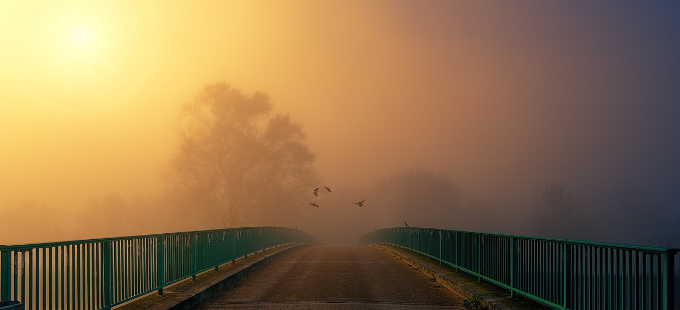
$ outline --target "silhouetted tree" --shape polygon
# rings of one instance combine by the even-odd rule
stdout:
[[[565,189],[562,185],[555,183],[547,185],[543,190],[538,192],[536,203],[536,235],[543,237],[571,239],[581,239],[592,240],[594,233],[590,222],[576,209],[576,201],[573,194]]]
[[[554,183],[545,187],[543,190],[538,196],[537,204],[539,209],[545,212],[558,213],[569,213],[573,212],[575,202],[573,194],[565,190],[563,186]]]
[[[172,158],[166,174],[168,180],[186,194],[210,208],[218,208],[227,216],[223,220],[228,227],[240,224],[242,220],[252,224],[260,224],[263,216],[278,222],[282,216],[290,215],[295,206],[304,205],[303,196],[311,185],[316,183],[316,173],[312,166],[315,156],[305,142],[306,137],[300,125],[291,121],[288,115],[277,115],[268,119],[272,106],[267,95],[259,92],[247,95],[225,83],[208,84],[188,103],[184,105],[177,129],[178,140],[177,151]]]
[[[459,206],[461,198],[460,191],[449,176],[421,168],[412,168],[385,178],[377,182],[374,191],[378,200],[378,204],[381,209],[383,226],[400,226],[405,219],[411,226],[452,227],[456,221],[456,211]],[[368,199],[365,204],[371,204]]]

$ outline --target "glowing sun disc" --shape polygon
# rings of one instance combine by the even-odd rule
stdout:
[[[86,28],[82,27],[79,27],[72,29],[70,33],[70,40],[72,45],[78,47],[84,47],[90,45],[90,44],[92,40],[92,34],[90,30]]]

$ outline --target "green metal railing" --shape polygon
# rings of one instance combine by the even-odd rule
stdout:
[[[379,243],[404,248],[446,264],[509,290],[511,295],[520,295],[557,309],[674,309],[674,256],[678,250],[674,249],[635,246],[486,233],[425,228],[398,227],[374,231],[363,237],[363,243]]]
[[[220,265],[272,247],[295,243],[312,243],[315,237],[295,229],[272,227],[250,227],[125,237],[24,245],[0,246],[0,301],[21,301],[28,310],[57,309],[107,309],[154,291],[162,295],[164,287],[211,269],[217,270]]]

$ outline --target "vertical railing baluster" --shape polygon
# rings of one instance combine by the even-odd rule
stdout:
[[[656,296],[659,301],[656,309],[664,309],[665,305],[663,302],[666,292],[664,290],[665,284],[664,277],[663,264],[663,260],[664,254],[656,254],[656,286],[657,296]]]
[[[619,304],[618,308],[624,308],[626,305],[626,250],[618,250],[619,258],[619,271],[618,269],[620,279],[619,298]]]
[[[83,260],[82,264],[83,268],[83,290],[82,294],[83,296],[81,304],[83,309],[91,309],[92,307],[88,304],[91,293],[89,290],[90,284],[90,264],[89,255],[90,251],[89,249],[90,243],[85,243],[87,244],[83,244],[83,255],[82,253]]]
[[[24,267],[28,269],[28,299],[24,301],[24,305],[28,305],[28,310],[33,310],[33,275],[34,271],[33,262],[33,251],[32,249],[28,249],[25,253],[27,253],[28,261],[27,266]]]
[[[482,268],[482,237],[481,233],[476,235],[477,239],[477,260],[476,271],[478,274],[478,282],[481,282]]]
[[[198,260],[197,258],[200,245],[199,244],[199,237],[198,233],[194,232],[191,237],[192,242],[191,251],[191,264],[192,268],[191,273],[193,282],[194,281],[196,281],[196,277],[198,266]]]
[[[570,309],[571,307],[571,251],[571,245],[567,244],[566,242],[562,242],[562,290],[562,306],[564,306],[564,309]]]
[[[245,230],[245,237],[243,240],[245,245],[244,246],[244,259],[246,259],[248,258],[249,248],[250,230],[251,229],[247,228]]]
[[[236,241],[237,239],[236,232],[234,229],[230,229],[230,230],[232,237],[232,265],[236,264],[235,263],[236,257]]]
[[[80,279],[81,281],[80,274],[80,245],[74,245],[73,265],[74,273],[74,309],[79,310],[80,298],[80,290],[81,286]]]
[[[516,268],[515,265],[517,264],[516,253],[516,240],[514,237],[510,237],[509,260],[509,277],[510,293],[511,297],[516,296],[515,288],[516,290],[515,277]]]
[[[36,308],[45,309],[46,307],[46,260],[45,251],[46,253],[46,247],[36,248],[36,254],[38,258],[38,273],[36,274],[36,278],[39,283],[36,289],[36,295],[38,296],[36,299]]]
[[[442,265],[442,244],[443,240],[442,231],[440,230],[438,230],[438,235],[439,239],[438,243],[439,249],[439,264]]]
[[[65,302],[64,289],[64,250],[65,246],[59,246],[55,248],[55,264],[58,266],[55,266],[55,271],[59,272],[58,276],[55,275],[55,283],[57,289],[58,287],[58,292],[55,292],[56,299],[58,299],[58,304],[55,300],[55,306],[59,309],[64,309]]]
[[[677,253],[677,249],[671,249],[667,251],[667,265],[668,291],[668,309],[675,309],[675,280],[675,257],[674,257]]]
[[[47,297],[48,303],[46,309],[52,309],[54,294],[53,294],[56,287],[53,283],[53,276],[56,272],[56,268],[53,264],[53,251],[54,247],[47,247],[47,256],[49,272],[48,271],[47,291],[48,293]]]
[[[112,304],[113,290],[112,267],[112,261],[113,257],[112,248],[112,241],[105,241],[102,243],[103,249],[103,253],[102,257],[103,263],[103,301],[105,309],[110,309]]]
[[[673,310],[674,308],[674,256],[677,252],[677,250],[672,249],[668,251],[660,256],[662,256],[661,269],[663,280],[663,294],[662,299],[664,302],[662,309],[667,310]]]
[[[163,295],[163,290],[165,282],[165,262],[164,257],[165,239],[165,235],[158,235],[156,238],[156,270],[158,293],[159,295]]]
[[[12,265],[12,251],[7,249],[2,249],[0,252],[0,301],[9,301],[12,299],[11,294],[11,285],[13,272]]]
[[[215,261],[214,271],[218,271],[219,266],[221,261],[220,260],[221,257],[220,252],[220,248],[221,243],[219,242],[218,233],[213,231],[212,236],[211,245],[211,249],[213,249],[214,253],[214,263]]]

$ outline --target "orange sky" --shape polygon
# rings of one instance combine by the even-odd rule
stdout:
[[[670,158],[679,153],[675,121],[678,92],[678,24],[671,16],[675,7],[641,7],[626,2],[613,9],[599,4],[558,4],[535,1],[509,4],[501,1],[478,3],[439,1],[417,4],[407,1],[292,1],[270,2],[238,1],[21,1],[0,2],[0,207],[8,209],[12,201],[42,201],[67,211],[86,207],[88,200],[115,192],[125,196],[152,195],[165,187],[158,174],[171,154],[172,127],[180,106],[205,84],[224,80],[249,93],[258,90],[268,93],[277,111],[289,114],[304,126],[310,146],[317,154],[317,168],[328,184],[346,188],[367,186],[386,174],[417,165],[449,174],[467,190],[494,198],[521,199],[545,183],[559,181],[582,190],[629,177],[639,183],[670,177],[679,168]]]

